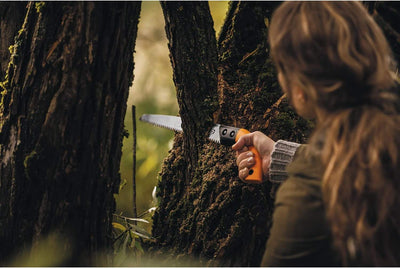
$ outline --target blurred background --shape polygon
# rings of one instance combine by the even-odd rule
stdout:
[[[130,89],[125,120],[125,128],[129,133],[129,137],[123,140],[123,152],[120,169],[121,177],[121,184],[120,193],[116,195],[117,209],[116,213],[129,217],[133,217],[133,188],[132,184],[133,170],[133,138],[132,105],[136,105],[137,146],[136,161],[136,203],[138,216],[156,205],[152,197],[152,192],[157,183],[163,160],[172,146],[173,132],[165,129],[155,127],[137,120],[141,114],[148,113],[178,115],[178,107],[173,80],[173,76],[169,56],[168,43],[164,29],[165,25],[160,3],[156,1],[143,1],[142,6],[134,57],[135,64],[133,85]],[[217,36],[224,21],[228,6],[228,1],[210,1],[209,5],[214,22],[214,27]]]

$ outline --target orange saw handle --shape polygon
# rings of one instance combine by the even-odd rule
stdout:
[[[262,161],[259,153],[254,146],[248,146],[249,150],[254,154],[255,163],[253,167],[249,170],[249,174],[245,179],[245,181],[257,183],[262,183],[263,179],[262,166]],[[246,134],[247,134],[251,133],[247,130],[242,128],[243,129],[239,129],[237,133],[235,138],[235,142],[237,142],[240,137]]]

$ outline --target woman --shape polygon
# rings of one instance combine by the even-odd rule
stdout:
[[[376,265],[381,266],[400,265],[400,152],[400,119],[398,111],[399,105],[394,61],[388,44],[382,32],[360,2],[290,2],[283,3],[273,14],[269,31],[271,55],[276,66],[280,85],[298,114],[306,118],[316,118],[317,126],[307,146],[281,141],[275,142],[258,131],[242,137],[232,148],[236,150],[240,178],[244,180],[255,161],[246,147],[253,144],[262,156],[264,175],[283,175],[279,169],[294,156],[292,163],[287,168],[288,179],[282,184],[277,192],[271,232],[261,265],[282,266]]]

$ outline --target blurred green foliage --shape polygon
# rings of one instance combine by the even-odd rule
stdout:
[[[137,265],[141,258],[145,253],[145,252],[142,246],[143,240],[152,240],[151,234],[143,227],[143,224],[150,224],[150,222],[146,220],[139,218],[130,218],[122,216],[115,215],[115,218],[113,224],[114,251],[113,266],[124,266],[129,259],[129,266],[132,266],[132,261],[135,260]]]
[[[123,148],[123,153],[120,167],[122,188],[116,197],[117,205],[117,214],[133,217],[132,179],[133,173],[133,154],[132,150],[133,140],[132,131],[133,127],[131,106],[136,105],[137,145],[137,170],[136,174],[137,212],[141,214],[153,206],[152,195],[153,188],[157,184],[158,176],[163,161],[171,147],[174,133],[168,130],[155,127],[139,121],[138,118],[144,113],[149,113],[178,115],[178,108],[172,70],[169,57],[168,43],[164,29],[165,25],[162,11],[159,2],[143,1],[134,57],[135,65],[133,84],[130,91],[125,122],[125,127],[129,133],[129,137],[124,139]],[[214,21],[214,26],[217,35],[223,23],[228,5],[228,1],[210,1],[209,5]]]
[[[70,257],[72,251],[71,246],[71,241],[69,241],[67,237],[63,236],[58,233],[52,233],[36,241],[30,250],[24,250],[20,252],[15,256],[12,257],[10,262],[5,266],[16,267],[21,267],[28,266],[32,267],[49,266],[62,266],[66,260]]]

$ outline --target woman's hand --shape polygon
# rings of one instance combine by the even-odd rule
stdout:
[[[249,174],[249,170],[255,164],[254,155],[250,150],[249,152],[248,146],[254,146],[259,153],[262,160],[262,168],[264,177],[265,179],[268,175],[271,158],[271,153],[274,147],[275,142],[270,138],[262,133],[258,131],[252,133],[244,135],[232,146],[232,149],[236,151],[237,158],[236,161],[239,171],[239,178],[246,183],[245,179]]]

